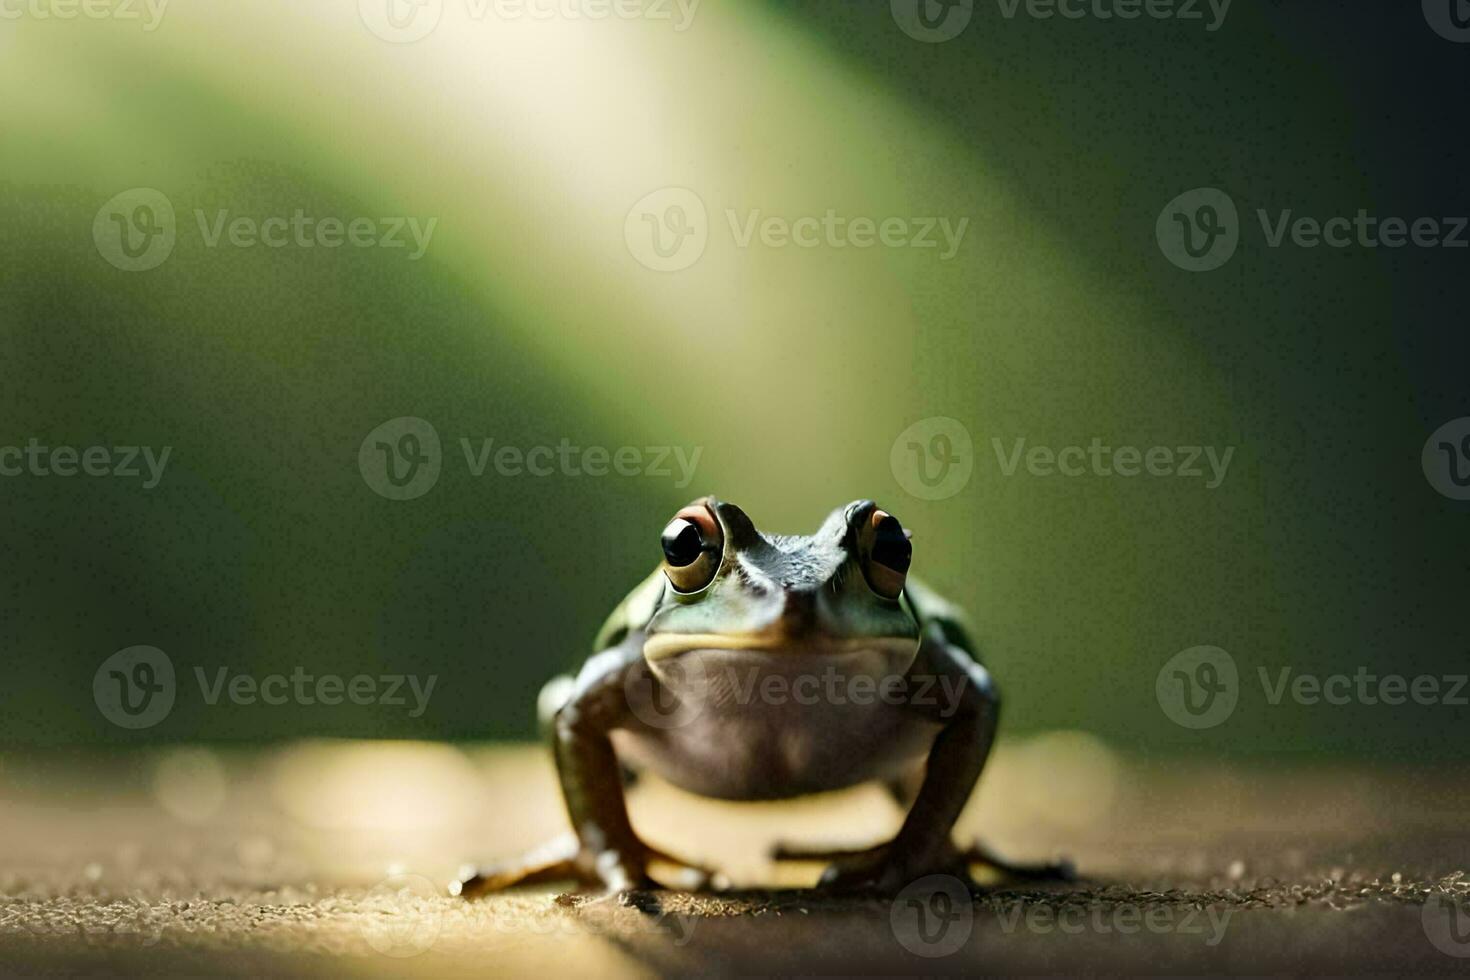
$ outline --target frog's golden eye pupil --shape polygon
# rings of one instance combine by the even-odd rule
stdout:
[[[870,555],[872,560],[901,574],[905,574],[910,566],[912,555],[912,545],[903,531],[902,526],[896,518],[885,516],[876,526]]]
[[[702,555],[703,545],[698,527],[691,521],[677,517],[667,525],[661,536],[661,543],[666,560],[671,567],[682,568],[695,562]]]

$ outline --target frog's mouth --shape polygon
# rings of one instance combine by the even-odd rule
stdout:
[[[837,638],[831,637],[809,637],[798,639],[783,633],[744,634],[690,633],[654,633],[644,640],[643,654],[649,662],[666,660],[694,650],[753,651],[778,656],[802,655],[827,656],[880,652],[899,658],[911,658],[916,654],[919,643],[918,637],[870,636]]]

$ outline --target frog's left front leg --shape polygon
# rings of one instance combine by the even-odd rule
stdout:
[[[947,873],[968,881],[967,858],[953,846],[951,831],[975,786],[994,742],[1000,702],[988,672],[961,650],[927,635],[906,680],[907,708],[942,725],[930,749],[921,786],[900,830],[889,843],[837,862],[823,874],[820,886],[836,890],[867,890],[891,893],[928,874]]]

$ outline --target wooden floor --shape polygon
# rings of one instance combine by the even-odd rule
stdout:
[[[1313,766],[1287,768],[1123,757],[1084,735],[1056,733],[1001,745],[962,827],[1016,858],[1073,857],[1084,881],[1047,890],[999,888],[973,901],[955,893],[953,880],[920,881],[896,901],[826,898],[805,890],[820,868],[771,864],[765,854],[774,840],[856,844],[884,837],[900,817],[883,793],[867,788],[789,804],[732,805],[700,800],[647,780],[633,793],[634,822],[651,842],[726,870],[732,890],[711,896],[656,892],[639,909],[612,902],[557,901],[557,889],[530,890],[471,903],[448,897],[443,887],[465,860],[504,857],[566,828],[544,751],[536,747],[461,747],[416,743],[318,742],[248,750],[181,748],[158,752],[6,754],[0,764],[0,972],[357,975],[630,975],[704,973],[1186,972],[1470,973],[1470,915],[1453,904],[1470,901],[1470,772]]]

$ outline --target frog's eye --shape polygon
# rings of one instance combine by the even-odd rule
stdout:
[[[902,591],[911,562],[912,546],[908,534],[896,518],[879,509],[873,509],[866,532],[862,537],[865,545],[863,567],[868,584],[876,593],[890,599],[897,599]]]
[[[664,555],[664,572],[675,589],[681,592],[695,592],[705,587],[712,581],[719,566],[723,542],[721,527],[708,508],[702,504],[693,504],[678,512],[662,532],[661,543]]]

